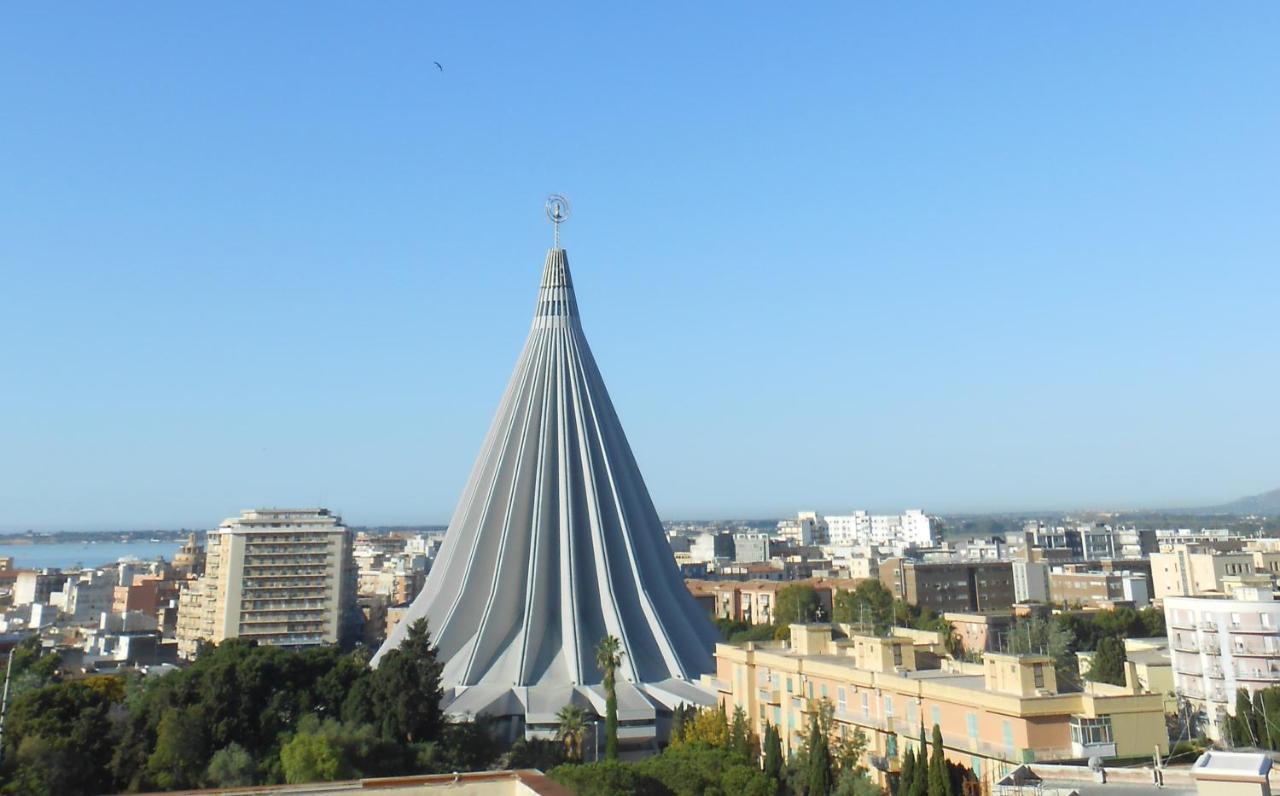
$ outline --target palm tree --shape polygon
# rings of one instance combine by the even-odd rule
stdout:
[[[611,635],[606,635],[595,648],[596,664],[603,674],[603,685],[606,695],[606,760],[617,760],[617,710],[616,673],[621,664],[622,651],[619,639]]]
[[[567,759],[581,761],[583,742],[587,725],[587,712],[582,708],[572,704],[566,704],[557,714],[558,726],[555,739],[564,744]]]

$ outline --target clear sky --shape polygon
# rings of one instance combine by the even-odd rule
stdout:
[[[1280,486],[1280,4],[1262,3],[615,4],[294,3],[10,5],[0,11],[0,530],[207,526],[252,505],[327,504],[355,524],[447,522],[527,331],[550,229],[541,212],[546,193],[567,193],[576,211],[564,230],[588,335],[661,514],[666,518],[776,516],[803,508],[956,511],[1177,506],[1219,501]]]

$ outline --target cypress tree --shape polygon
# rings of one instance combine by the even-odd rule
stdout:
[[[1267,748],[1274,751],[1280,750],[1280,688],[1270,687],[1261,692],[1263,709],[1262,716],[1262,724],[1266,727],[1268,742]]]
[[[929,762],[928,767],[927,781],[928,785],[927,790],[928,796],[954,796],[950,775],[947,765],[944,746],[939,725],[935,724],[933,728],[932,738],[934,747],[932,757]]]
[[[765,731],[764,742],[764,763],[763,768],[765,775],[773,779],[778,783],[783,782],[783,761],[779,733],[774,725],[768,724]]]
[[[915,761],[915,751],[909,748],[904,753],[903,760],[899,775],[897,792],[897,796],[909,796],[914,783]]]
[[[827,740],[820,728],[815,714],[811,722],[808,750],[808,763],[807,796],[826,796],[831,793],[833,781],[831,767],[831,758]]]
[[[1236,747],[1247,747],[1256,745],[1252,714],[1252,704],[1246,690],[1239,689],[1236,696],[1235,707],[1235,713],[1230,724],[1232,732],[1232,744]]]
[[[683,737],[685,721],[685,704],[680,704],[673,711],[671,735],[670,734],[670,741],[673,745],[679,743]]]
[[[922,723],[920,733],[920,740],[917,752],[917,759],[910,791],[911,796],[927,796],[928,789],[927,782],[929,755],[928,745],[924,728]]]
[[[1263,749],[1269,749],[1267,720],[1261,691],[1257,691],[1253,695],[1251,707],[1251,714],[1252,722],[1255,732],[1256,745]]]

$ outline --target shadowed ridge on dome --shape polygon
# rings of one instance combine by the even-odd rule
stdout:
[[[467,702],[476,712],[504,712],[539,701],[538,692],[594,686],[603,680],[594,663],[594,647],[605,634],[620,638],[623,654],[619,680],[634,684],[650,697],[672,688],[645,690],[645,685],[694,680],[714,669],[712,650],[718,634],[686,589],[633,454],[581,328],[566,251],[554,247],[546,256],[532,327],[424,587],[373,661],[401,643],[409,623],[426,616],[443,665],[447,701]]]

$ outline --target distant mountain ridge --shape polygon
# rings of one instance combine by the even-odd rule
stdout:
[[[1280,487],[1267,492],[1242,498],[1223,504],[1195,509],[1194,513],[1207,514],[1229,514],[1248,515],[1252,514],[1269,515],[1280,514]]]

